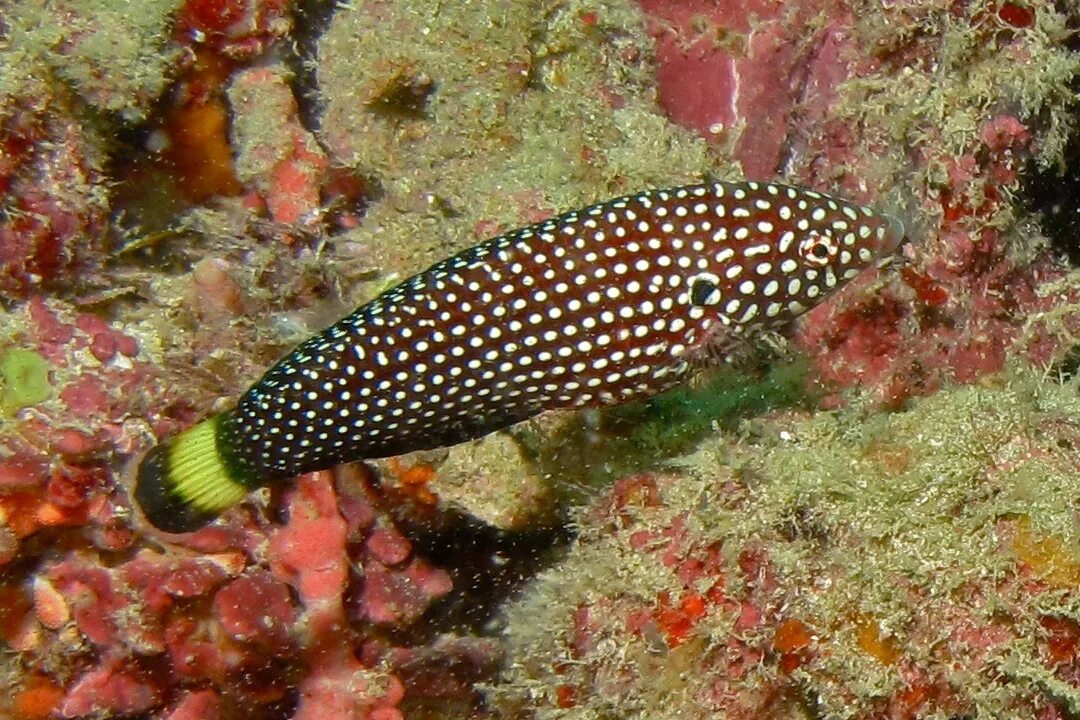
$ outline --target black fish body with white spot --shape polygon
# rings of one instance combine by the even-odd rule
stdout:
[[[165,530],[186,532],[199,526],[258,486],[348,461],[383,457],[462,442],[510,425],[548,409],[612,404],[656,394],[670,387],[703,359],[717,357],[759,331],[779,329],[863,270],[892,253],[904,235],[901,224],[893,218],[835,197],[781,184],[717,182],[621,197],[501,235],[460,253],[403,282],[305,342],[271,368],[240,400],[233,411],[209,419],[152,449],[138,469],[135,496],[149,521]]]

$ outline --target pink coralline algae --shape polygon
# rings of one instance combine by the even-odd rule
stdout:
[[[54,287],[79,275],[88,276],[100,270],[102,244],[99,240],[107,219],[108,207],[103,194],[94,195],[90,190],[104,181],[95,142],[73,118],[40,108],[25,108],[11,117],[0,114],[0,190],[3,194],[0,216],[0,294],[9,297],[22,297],[41,288]]]
[[[181,699],[173,709],[165,716],[166,720],[217,720],[222,717],[221,702],[217,695],[212,690],[197,690],[189,693]]]
[[[67,717],[75,717],[107,712],[123,715],[129,715],[146,712],[160,702],[159,691],[151,681],[141,677],[118,661],[110,661],[80,677],[69,689],[59,708],[60,714]]]
[[[673,121],[691,127],[708,140],[726,145],[748,178],[770,178],[779,171],[792,142],[791,135],[804,131],[827,111],[838,83],[848,75],[848,61],[843,58],[845,48],[850,49],[850,18],[840,4],[832,6],[825,25],[817,21],[826,4],[817,2],[783,3],[770,0],[666,3],[659,0],[641,0],[640,4],[648,19],[648,29],[657,44],[659,101]]]
[[[384,642],[372,646],[376,628],[405,629],[453,587],[447,573],[422,559],[363,489],[367,477],[359,471],[303,477],[286,496],[283,523],[241,512],[228,523],[181,538],[152,540],[132,530],[130,510],[120,483],[123,458],[145,443],[149,431],[166,434],[190,417],[190,401],[201,402],[199,392],[181,398],[174,379],[148,360],[145,334],[138,339],[109,322],[56,301],[34,298],[7,315],[8,342],[30,349],[48,363],[51,392],[46,399],[0,419],[6,431],[0,436],[0,564],[33,568],[32,581],[13,575],[0,585],[0,638],[39,679],[13,688],[10,708],[39,708],[66,717],[162,713],[161,717],[224,717],[229,708],[244,707],[253,718],[397,718],[405,690],[390,661],[396,648]],[[401,661],[415,666],[414,652],[402,647]]]
[[[331,474],[302,477],[287,504],[289,519],[279,528],[234,527],[224,533],[211,529],[191,537],[190,546],[201,548],[203,554],[167,556],[145,549],[115,567],[104,567],[100,553],[84,550],[58,562],[43,558],[31,599],[7,603],[7,612],[21,615],[11,619],[5,641],[49,668],[53,658],[66,658],[57,680],[66,688],[57,708],[65,718],[96,714],[132,714],[169,706],[173,717],[185,717],[199,709],[244,704],[259,717],[396,719],[405,688],[387,664],[366,662],[359,654],[369,625],[348,616],[347,603],[387,626],[404,627],[434,600],[451,589],[448,576],[415,558],[406,561],[399,581],[393,569],[373,567],[384,589],[349,599],[348,586],[369,583],[353,574],[353,543],[361,545],[369,528],[348,524],[341,514]],[[245,544],[270,558],[269,566],[231,547]],[[196,695],[178,696],[177,690],[191,683],[210,688]],[[409,590],[385,592],[386,581]],[[281,702],[296,706],[290,714],[281,715]],[[283,680],[295,677],[295,689]]]
[[[8,330],[20,347],[36,353],[49,367],[50,398],[18,412],[16,417],[2,419],[6,431],[0,435],[0,481],[6,491],[0,498],[0,512],[4,519],[4,535],[13,540],[31,537],[41,528],[91,524],[94,542],[103,548],[118,549],[130,543],[130,533],[125,526],[120,499],[109,481],[111,473],[104,456],[111,450],[129,452],[142,441],[138,425],[123,422],[126,413],[141,407],[133,398],[152,385],[157,373],[144,362],[135,360],[139,347],[134,338],[87,314],[78,313],[63,304],[34,298],[6,318]],[[9,559],[17,552],[13,545],[5,556]]]
[[[1030,131],[1013,116],[1001,116],[985,121],[979,133],[979,146],[968,154],[943,159],[949,187],[940,194],[941,216],[936,233],[911,249],[911,261],[897,272],[898,281],[885,288],[855,294],[847,306],[825,308],[809,317],[802,330],[799,341],[818,354],[819,378],[836,388],[856,384],[867,389],[885,406],[897,407],[915,395],[930,393],[950,382],[968,382],[1003,369],[1009,348],[1022,341],[1016,349],[1036,364],[1047,365],[1060,351],[1060,338],[1048,332],[1028,333],[1028,319],[1050,311],[1066,298],[1079,299],[1076,290],[1053,293],[1042,290],[1064,277],[1065,269],[1049,255],[1023,259],[996,228],[983,221],[1007,208],[1007,193],[1017,188],[1019,159],[1029,153]]]
[[[351,526],[338,511],[328,472],[301,478],[288,501],[289,522],[271,539],[271,558],[278,574],[286,578],[298,594],[304,609],[300,642],[311,671],[298,687],[299,700],[294,718],[306,720],[364,717],[392,720],[403,717],[395,707],[404,695],[404,687],[396,677],[365,663],[356,656],[355,645],[357,639],[346,614],[345,593],[349,572],[347,555],[344,551],[349,534],[362,528]],[[394,622],[398,596],[368,594],[363,605],[370,608],[368,615]],[[447,584],[429,586],[420,605],[425,607],[432,599],[450,591]],[[365,563],[366,572],[377,574],[379,570]],[[363,584],[367,588],[374,580],[368,575]]]
[[[280,655],[291,646],[291,628],[297,616],[287,586],[267,571],[256,570],[230,582],[214,595],[214,610],[224,629],[235,641],[256,643],[263,650],[271,655]]]
[[[260,67],[239,72],[234,76],[228,92],[233,114],[232,134],[234,147],[238,149],[237,169],[240,180],[253,185],[272,220],[283,225],[313,225],[318,219],[321,199],[320,186],[327,174],[328,160],[315,139],[302,126],[297,115],[297,106],[290,87],[288,74],[280,67]],[[272,129],[265,125],[272,120],[275,124]]]

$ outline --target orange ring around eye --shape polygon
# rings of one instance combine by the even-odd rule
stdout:
[[[826,265],[837,254],[837,245],[831,236],[811,231],[799,244],[798,251],[803,260],[809,264],[820,267]]]

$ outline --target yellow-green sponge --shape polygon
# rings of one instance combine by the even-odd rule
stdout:
[[[12,411],[37,404],[49,398],[53,392],[49,380],[49,364],[40,354],[32,350],[19,348],[12,348],[0,353],[0,411]]]

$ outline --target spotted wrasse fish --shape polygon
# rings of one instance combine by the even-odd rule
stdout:
[[[149,450],[136,471],[134,496],[150,523],[171,532],[194,530],[259,486],[345,462],[450,445],[473,439],[550,409],[608,405],[653,395],[671,387],[701,361],[722,357],[754,335],[781,328],[868,267],[889,256],[903,239],[903,224],[888,215],[815,191],[780,184],[715,182],[632,194],[577,210],[495,237],[445,260],[395,286],[295,348],[256,382],[230,411],[209,418]]]

